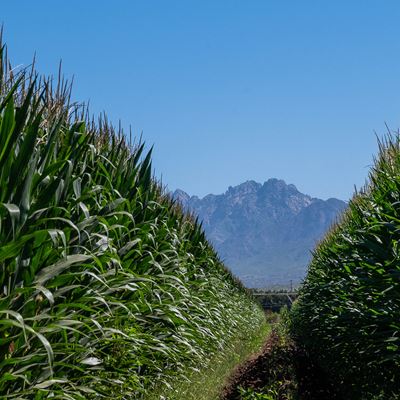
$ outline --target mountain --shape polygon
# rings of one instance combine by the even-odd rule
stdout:
[[[217,195],[210,194],[202,198],[190,195],[181,190],[177,190],[171,195],[185,208],[199,216],[208,238],[212,242],[225,264],[249,287],[257,287],[288,286],[292,280],[294,285],[304,278],[311,253],[316,244],[346,206],[346,202],[333,198],[323,200],[311,197],[298,191],[294,184],[287,184],[282,180],[270,179],[263,184],[251,180],[230,188],[223,194]]]

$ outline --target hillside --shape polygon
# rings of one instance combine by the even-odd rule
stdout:
[[[221,257],[237,276],[249,287],[259,287],[275,285],[288,285],[291,279],[296,284],[305,276],[306,268],[311,258],[311,251],[338,216],[346,208],[346,202],[333,198],[325,200],[313,198],[298,191],[295,186],[278,179],[270,179],[263,184],[252,181],[248,181],[237,186],[229,188],[224,194],[216,195],[210,194],[202,198],[191,196],[181,190],[177,190],[172,194],[184,207],[199,216],[208,238],[212,243]]]

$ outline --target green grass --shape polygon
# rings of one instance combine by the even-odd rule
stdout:
[[[165,388],[149,397],[149,400],[155,400],[163,397],[169,400],[218,400],[218,397],[226,382],[235,367],[242,363],[251,355],[259,351],[264,343],[267,336],[271,330],[271,324],[267,323],[264,317],[261,314],[259,319],[254,321],[251,325],[244,325],[235,337],[234,336],[224,351],[211,358],[210,362],[200,367],[198,371],[193,372],[186,381],[179,384],[170,389]]]
[[[397,398],[400,392],[400,247],[400,137],[395,134],[389,136],[380,146],[380,152],[369,176],[369,182],[361,192],[355,194],[345,215],[317,247],[297,303],[292,312],[294,333],[317,361],[330,374],[332,381],[351,399],[362,399],[380,395],[386,398]]]
[[[112,127],[105,117],[96,122],[87,117],[87,109],[72,104],[69,84],[61,79],[57,82],[41,78],[33,70],[11,71],[3,46],[0,52],[0,370],[0,397],[6,399],[29,398],[40,399],[143,398],[161,385],[169,385],[190,377],[195,367],[208,364],[213,357],[224,351],[245,325],[257,321],[262,312],[242,286],[221,263],[196,220],[182,211],[152,178],[151,151],[146,151],[144,145]]]

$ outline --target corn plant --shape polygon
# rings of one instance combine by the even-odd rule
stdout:
[[[230,339],[246,324],[259,322],[263,315],[239,283],[222,264],[206,239],[199,223],[164,194],[160,185],[152,178],[151,154],[140,141],[136,142],[111,126],[104,116],[97,123],[88,118],[86,108],[71,103],[69,83],[60,78],[57,83],[39,77],[33,69],[13,72],[6,57],[6,48],[2,45],[0,55],[0,397],[14,399],[31,398],[38,399],[143,398],[157,386],[172,385],[186,376],[200,364],[206,364],[215,352],[225,349]]]
[[[397,398],[400,392],[400,250],[400,138],[398,134],[391,134],[379,145],[380,151],[369,176],[369,182],[361,192],[355,194],[344,216],[317,247],[297,304],[292,311],[294,333],[332,378],[337,387],[343,390],[345,397],[355,399],[372,398],[383,393],[385,398]]]

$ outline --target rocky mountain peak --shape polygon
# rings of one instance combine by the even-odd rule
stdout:
[[[172,196],[186,208],[200,217],[208,238],[213,244],[226,264],[249,287],[259,287],[286,284],[290,281],[299,281],[304,278],[307,265],[310,259],[311,250],[346,206],[345,202],[334,198],[324,201],[299,192],[296,186],[272,177],[262,184],[251,180],[235,186],[230,186],[225,193],[218,195],[210,194],[202,198],[191,196],[181,190],[175,191]]]
[[[186,206],[187,202],[189,201],[190,197],[187,193],[180,189],[178,189],[173,192],[172,197],[180,203],[185,206]]]
[[[230,186],[225,194],[228,195],[242,195],[253,194],[257,192],[261,187],[262,185],[252,180],[249,180],[245,182],[234,187]]]

